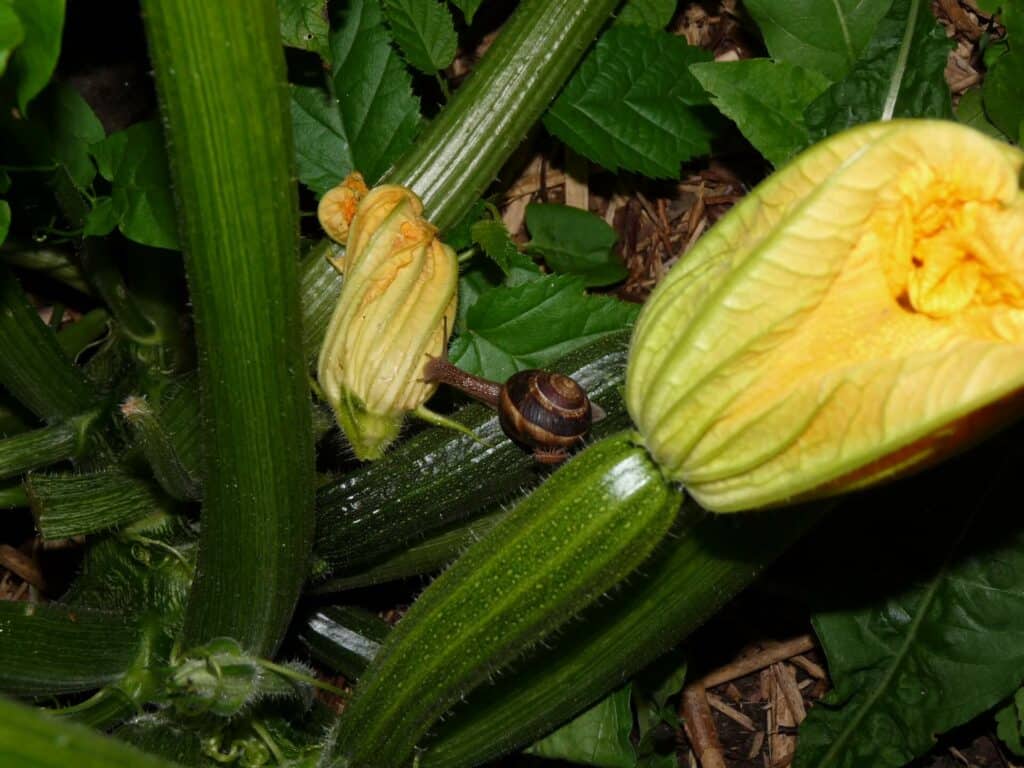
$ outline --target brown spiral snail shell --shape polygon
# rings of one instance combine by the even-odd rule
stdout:
[[[597,413],[603,415],[599,408],[592,405],[585,390],[572,378],[561,374],[535,369],[521,371],[510,377],[503,385],[465,372],[442,358],[431,358],[425,366],[424,377],[426,381],[447,384],[496,409],[502,429],[509,438],[532,453],[539,463],[556,464],[565,460],[573,448],[578,447],[587,436]]]

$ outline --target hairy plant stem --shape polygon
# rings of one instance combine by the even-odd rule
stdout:
[[[61,348],[53,331],[44,323],[29,302],[17,280],[5,267],[0,267],[0,305],[4,310],[0,315],[0,384],[30,410],[47,422],[58,423],[93,408],[99,399],[93,387],[80,369],[73,365]]]
[[[169,145],[197,337],[205,462],[202,526],[196,576],[188,604],[183,639],[187,647],[221,636],[235,637],[248,651],[272,657],[285,631],[306,573],[313,532],[313,446],[298,291],[298,222],[290,116],[277,8],[273,0],[215,3],[198,0],[144,0],[146,28]]]

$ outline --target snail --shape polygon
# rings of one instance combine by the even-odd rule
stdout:
[[[606,415],[600,407],[591,403],[585,390],[572,378],[556,373],[534,369],[521,371],[511,376],[503,385],[463,371],[441,357],[431,357],[424,369],[424,381],[447,384],[492,407],[498,412],[500,425],[509,438],[532,453],[536,461],[545,464],[559,464],[567,458],[572,448],[578,446],[588,436],[593,421],[598,421]]]

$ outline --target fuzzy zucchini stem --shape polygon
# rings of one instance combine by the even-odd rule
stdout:
[[[298,289],[298,223],[289,104],[277,6],[274,1],[143,0],[147,34],[167,135],[197,338],[205,463],[205,490],[198,563],[183,630],[186,647],[221,636],[235,637],[251,653],[272,657],[290,620],[307,568],[313,533],[314,456]]]

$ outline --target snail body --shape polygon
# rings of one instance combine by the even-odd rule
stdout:
[[[573,448],[579,446],[589,433],[594,417],[594,409],[585,391],[574,379],[560,374],[534,369],[521,371],[510,377],[503,385],[465,372],[441,358],[432,358],[425,367],[424,380],[448,384],[492,407],[498,412],[500,426],[509,438],[532,453],[539,463],[556,464],[565,460]]]

